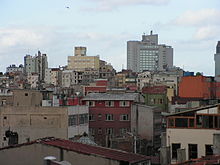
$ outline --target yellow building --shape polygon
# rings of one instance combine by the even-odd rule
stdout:
[[[96,70],[99,70],[99,56],[86,56],[86,47],[75,47],[74,56],[68,56],[68,69],[71,69],[77,71],[83,71],[88,68]]]

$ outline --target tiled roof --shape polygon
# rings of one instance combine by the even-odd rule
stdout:
[[[131,163],[146,161],[151,159],[150,157],[142,155],[136,154],[131,153],[123,151],[112,149],[97,146],[93,146],[85,144],[74,142],[68,140],[54,139],[43,139],[45,140],[40,140],[39,143],[48,145],[65,149],[71,151],[89,155],[100,156],[105,158],[114,160],[123,161]]]
[[[138,96],[138,93],[114,93],[116,94],[110,93],[90,93],[86,96],[85,96],[83,100],[132,100],[130,101],[134,100],[133,101],[137,100]]]
[[[142,92],[142,93],[149,94],[165,94],[166,92],[167,87],[165,86],[151,86],[149,87],[143,87]]]

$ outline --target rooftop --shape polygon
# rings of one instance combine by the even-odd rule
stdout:
[[[118,94],[110,93],[90,93],[82,100],[124,100],[135,101],[138,97],[139,94],[137,93],[116,93]]]
[[[4,147],[5,148],[0,148],[0,150],[8,149],[18,147],[35,144],[40,144],[47,145],[64,149],[65,150],[76,152],[81,154],[98,156],[103,157],[109,159],[120,161],[126,161],[124,162],[134,163],[139,162],[146,161],[151,159],[151,157],[137,154],[127,152],[119,150],[111,149],[98,146],[96,146],[75,142],[68,140],[59,139],[50,137],[51,138],[45,138],[37,140],[32,142],[20,144],[12,146]]]

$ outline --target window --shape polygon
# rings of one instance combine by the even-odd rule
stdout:
[[[89,135],[94,136],[95,134],[95,128],[89,128]]]
[[[168,118],[168,127],[174,127],[174,119],[172,118]]]
[[[99,128],[98,130],[98,134],[102,134],[102,128]]]
[[[120,128],[119,131],[120,135],[122,136],[126,134],[128,131],[129,133],[129,128]]]
[[[120,107],[129,107],[129,101],[120,101]]]
[[[113,121],[113,114],[106,114],[106,121]]]
[[[198,153],[197,144],[188,144],[188,153],[189,157],[188,155],[189,159],[194,159],[198,157]]]
[[[69,126],[73,126],[77,125],[77,115],[69,115],[69,119],[68,120]]]
[[[95,105],[95,101],[88,101],[86,102],[87,106],[92,107],[96,106]]]
[[[28,93],[25,93],[25,96],[28,96]]]
[[[179,143],[172,143],[172,159],[177,159],[177,148],[178,150],[181,146],[181,144]]]
[[[111,135],[113,135],[114,131],[113,133],[114,129],[112,128],[106,128],[106,134]]]
[[[102,114],[98,114],[98,120],[101,121],[102,119]]]
[[[88,114],[80,114],[79,117],[79,124],[84,124],[88,123]]]
[[[129,119],[129,115],[127,114],[124,114],[120,115],[120,120],[123,121],[128,121]]]
[[[196,124],[198,128],[201,128],[202,126],[202,116],[201,115],[197,115],[196,118]]]
[[[89,117],[89,121],[95,121],[95,116],[92,114],[90,114]]]
[[[194,119],[189,119],[189,127],[194,127]]]
[[[188,118],[176,118],[175,121],[175,126],[178,127],[188,127]]]
[[[108,107],[114,107],[114,101],[105,101],[105,106]]]
[[[213,155],[213,148],[212,150],[213,145],[205,145],[205,150],[206,156],[211,155]]]

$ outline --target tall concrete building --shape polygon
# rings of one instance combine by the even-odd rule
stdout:
[[[39,50],[38,52],[35,56],[27,55],[24,57],[24,70],[25,74],[29,74],[36,73],[39,75],[39,81],[44,80],[45,76],[45,71],[48,67],[47,55],[45,54],[41,54],[41,53]]]
[[[127,69],[130,69],[135,72],[141,72],[147,70],[153,71],[158,70],[164,70],[173,66],[173,48],[164,44],[158,44],[158,34],[153,34],[152,30],[149,35],[142,35],[142,40],[140,41],[128,41],[127,44]]]
[[[85,71],[85,69],[89,69],[98,70],[99,68],[99,56],[87,56],[86,53],[86,47],[75,47],[74,54],[74,56],[68,56],[68,69],[78,71]]]
[[[216,48],[216,54],[214,55],[215,65],[215,77],[216,81],[220,81],[220,41],[218,41]]]

